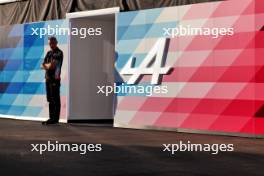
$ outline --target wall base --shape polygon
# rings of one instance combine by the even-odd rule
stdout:
[[[44,121],[48,120],[48,118],[42,117],[35,117],[25,116],[21,116],[5,115],[0,115],[0,120],[1,118],[5,119],[9,119],[22,120],[38,121]],[[60,119],[59,122],[62,123],[67,123],[67,119]]]
[[[264,139],[264,135],[260,135],[241,133],[235,133],[229,132],[231,133],[218,131],[199,130],[188,129],[178,128],[170,128],[162,127],[144,126],[140,126],[126,125],[118,123],[114,123],[114,127],[121,128],[137,129],[146,130],[150,130],[167,131],[175,132],[186,133],[199,134],[216,135],[226,136],[241,137],[253,138]]]

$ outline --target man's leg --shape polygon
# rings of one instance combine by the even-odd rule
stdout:
[[[45,122],[44,123],[44,124],[48,124],[57,123],[58,119],[57,121],[56,114],[56,99],[55,101],[56,95],[56,91],[55,86],[56,88],[55,84],[56,85],[53,81],[47,81],[46,84],[47,100],[49,103],[49,120]]]
[[[55,107],[54,112],[54,120],[58,122],[59,120],[61,107],[60,94],[60,81],[56,81],[55,83],[53,93],[54,91],[54,109]]]
[[[53,101],[52,101],[50,102],[49,103],[49,119],[52,120],[53,120],[54,115],[55,117],[54,111],[55,113],[55,109]]]
[[[52,98],[52,85],[50,81],[46,81],[46,91],[47,99],[49,106],[49,118],[50,120],[53,115],[53,111]]]
[[[54,120],[58,122],[59,121],[60,113],[61,106],[60,101],[58,98],[57,101],[55,103],[55,108],[54,113],[55,111]]]
[[[53,82],[52,80],[51,89],[51,108],[50,108],[52,116],[50,118],[52,122],[57,123],[59,121],[60,109],[60,81],[54,80]]]
[[[49,105],[49,119],[45,122],[42,123],[44,124],[48,124],[50,122],[53,115],[53,111],[52,107],[53,109],[52,100],[52,90],[51,83],[50,81],[46,81],[46,95],[47,101]]]

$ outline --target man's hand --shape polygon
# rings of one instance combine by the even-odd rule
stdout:
[[[45,69],[45,64],[43,62],[40,67],[41,69]]]
[[[52,68],[52,64],[50,63],[48,63],[44,64],[44,62],[41,66],[42,69],[48,70]]]

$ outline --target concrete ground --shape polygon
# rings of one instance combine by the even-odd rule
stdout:
[[[38,122],[0,119],[0,175],[7,176],[75,176],[83,175],[88,176],[113,176],[111,175],[130,176],[134,175],[143,176],[190,176],[194,175],[201,176],[217,175],[228,176],[244,176],[264,175],[264,140],[234,137],[193,134],[188,134],[172,132],[151,131],[141,130],[121,129],[113,128],[109,125],[76,124],[64,124],[49,126],[43,126]],[[205,152],[179,152],[173,155],[163,151],[162,143],[176,143],[181,140],[187,143],[188,140],[194,143],[226,143],[224,144],[232,143],[235,147],[235,151],[222,153],[215,155]],[[76,152],[47,152],[42,155],[36,152],[31,152],[31,144],[43,143],[47,143],[48,140],[63,143],[101,143],[103,147],[103,152],[90,152],[84,156]]]

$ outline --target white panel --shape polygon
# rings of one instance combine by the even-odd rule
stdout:
[[[69,79],[70,83],[69,98],[69,120],[109,119],[113,119],[114,107],[113,109],[114,101],[114,94],[107,96],[101,94],[97,94],[98,89],[97,86],[109,85],[107,86],[114,85],[114,79],[115,43],[115,14],[97,17],[90,17],[70,19],[71,28],[102,28],[102,35],[92,36],[88,36],[85,38],[80,38],[80,36],[71,36],[70,41],[70,72]]]

